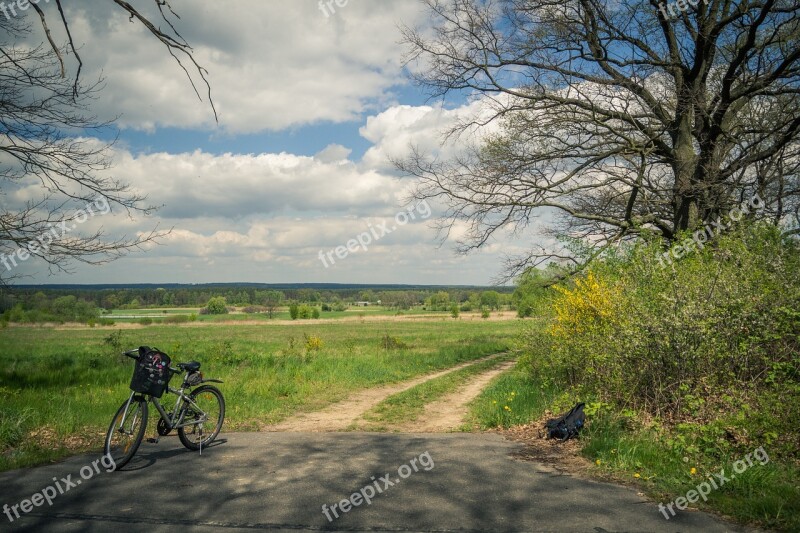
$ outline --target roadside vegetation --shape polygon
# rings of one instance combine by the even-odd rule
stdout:
[[[733,464],[761,446],[770,458],[765,465],[758,464],[693,506],[716,510],[744,522],[784,530],[800,531],[800,413],[796,408],[800,399],[800,257],[797,241],[782,236],[778,228],[766,224],[737,228],[670,265],[659,260],[663,251],[656,242],[643,242],[594,262],[573,282],[538,291],[529,301],[541,314],[539,321],[528,321],[517,343],[522,355],[517,369],[494,382],[472,406],[473,422],[483,427],[504,427],[541,420],[546,409],[559,414],[579,401],[586,402],[589,423],[581,438],[583,454],[594,463],[599,474],[636,484],[658,501],[670,502],[723,468],[731,474]]]

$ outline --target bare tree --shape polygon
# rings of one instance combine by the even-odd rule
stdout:
[[[110,240],[102,230],[87,234],[78,227],[78,222],[115,206],[131,213],[149,214],[154,207],[144,204],[145,198],[132,192],[128,185],[106,175],[111,166],[109,144],[90,139],[92,133],[108,128],[111,123],[98,120],[90,111],[90,104],[101,87],[101,80],[86,85],[81,77],[82,61],[74,43],[68,20],[59,0],[55,0],[59,23],[64,29],[67,41],[63,46],[57,45],[53,38],[48,18],[40,7],[31,2],[43,34],[43,43],[32,48],[26,41],[37,27],[28,22],[25,16],[0,17],[0,167],[0,286],[17,277],[18,264],[34,255],[49,263],[51,271],[69,271],[72,259],[94,264],[106,262],[165,235],[157,229],[135,236]],[[189,63],[206,88],[212,111],[216,115],[205,70],[195,61],[191,48],[182,38],[171,21],[175,14],[166,0],[155,0],[159,15],[169,30],[165,32],[124,0],[112,0],[134,20],[142,23],[156,39],[162,42],[188,78],[199,98],[199,92],[184,62]],[[41,194],[21,208],[9,199],[37,186]],[[75,63],[71,66],[67,61],[71,55]]]
[[[597,254],[607,246],[651,231],[671,242],[680,231],[693,229],[758,193],[770,206],[759,214],[779,221],[798,208],[798,183],[800,112],[800,21],[797,0],[706,0],[693,9],[687,2],[667,4],[657,0],[618,2],[597,0],[425,0],[434,27],[421,29],[403,28],[414,78],[436,98],[464,91],[486,103],[481,114],[458,123],[448,135],[458,134],[491,124],[498,126],[455,158],[443,159],[417,152],[396,165],[419,179],[416,198],[440,198],[448,208],[442,227],[448,231],[456,221],[466,221],[469,229],[459,248],[463,253],[482,246],[501,228],[523,231],[538,216],[552,211],[558,216],[548,231],[589,242]],[[509,278],[532,265],[554,259],[576,260],[561,250],[539,249],[508,260],[506,274]]]

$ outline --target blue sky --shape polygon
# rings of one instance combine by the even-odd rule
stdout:
[[[236,2],[174,0],[170,3],[181,17],[176,26],[195,49],[195,57],[207,70],[220,120],[215,124],[208,101],[198,101],[186,77],[160,44],[108,2],[70,3],[68,15],[84,64],[84,80],[103,78],[105,87],[91,109],[102,119],[116,118],[118,143],[109,151],[115,165],[109,174],[125,182],[159,208],[152,216],[128,215],[117,210],[89,220],[77,230],[85,233],[101,228],[112,237],[145,233],[154,228],[172,230],[155,245],[103,266],[72,264],[73,273],[51,273],[33,258],[18,267],[23,283],[312,282],[488,285],[500,272],[502,255],[517,253],[531,243],[503,237],[468,257],[454,254],[454,241],[466,229],[456,225],[449,240],[443,240],[433,226],[443,206],[407,204],[412,181],[398,174],[388,159],[407,155],[412,145],[430,154],[455,153],[459,145],[441,146],[442,132],[456,120],[477,112],[465,94],[443,102],[433,101],[411,84],[404,68],[398,25],[420,27],[429,22],[421,4],[412,0],[350,0],[334,13],[323,14],[315,0],[240,0]],[[354,240],[382,224],[394,230],[383,235],[373,232],[369,245],[352,246]],[[415,218],[400,225],[405,213],[417,208]]]

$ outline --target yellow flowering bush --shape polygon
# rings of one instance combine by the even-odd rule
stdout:
[[[553,287],[559,294],[554,303],[555,318],[550,333],[557,338],[570,338],[574,335],[589,333],[595,328],[614,320],[615,291],[593,273],[589,271],[585,279],[577,279],[573,290],[558,286]]]

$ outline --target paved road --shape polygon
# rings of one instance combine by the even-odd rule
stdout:
[[[183,449],[175,437],[163,438],[158,445],[144,443],[136,459],[123,470],[111,473],[101,472],[75,486],[10,523],[5,515],[0,515],[0,530],[62,532],[93,531],[143,532],[180,530],[191,531],[361,531],[622,532],[705,532],[744,531],[700,512],[684,512],[667,522],[655,506],[627,488],[560,475],[536,463],[518,461],[510,456],[522,446],[492,434],[237,433],[224,435],[218,444],[198,454]],[[80,470],[99,456],[77,456],[58,464],[0,474],[0,503],[12,506],[57,482],[65,489],[68,474],[72,483],[80,479]],[[321,505],[331,506],[363,488],[364,496],[353,498],[359,505],[343,513],[341,504],[325,518]],[[379,479],[388,474],[390,486]]]

